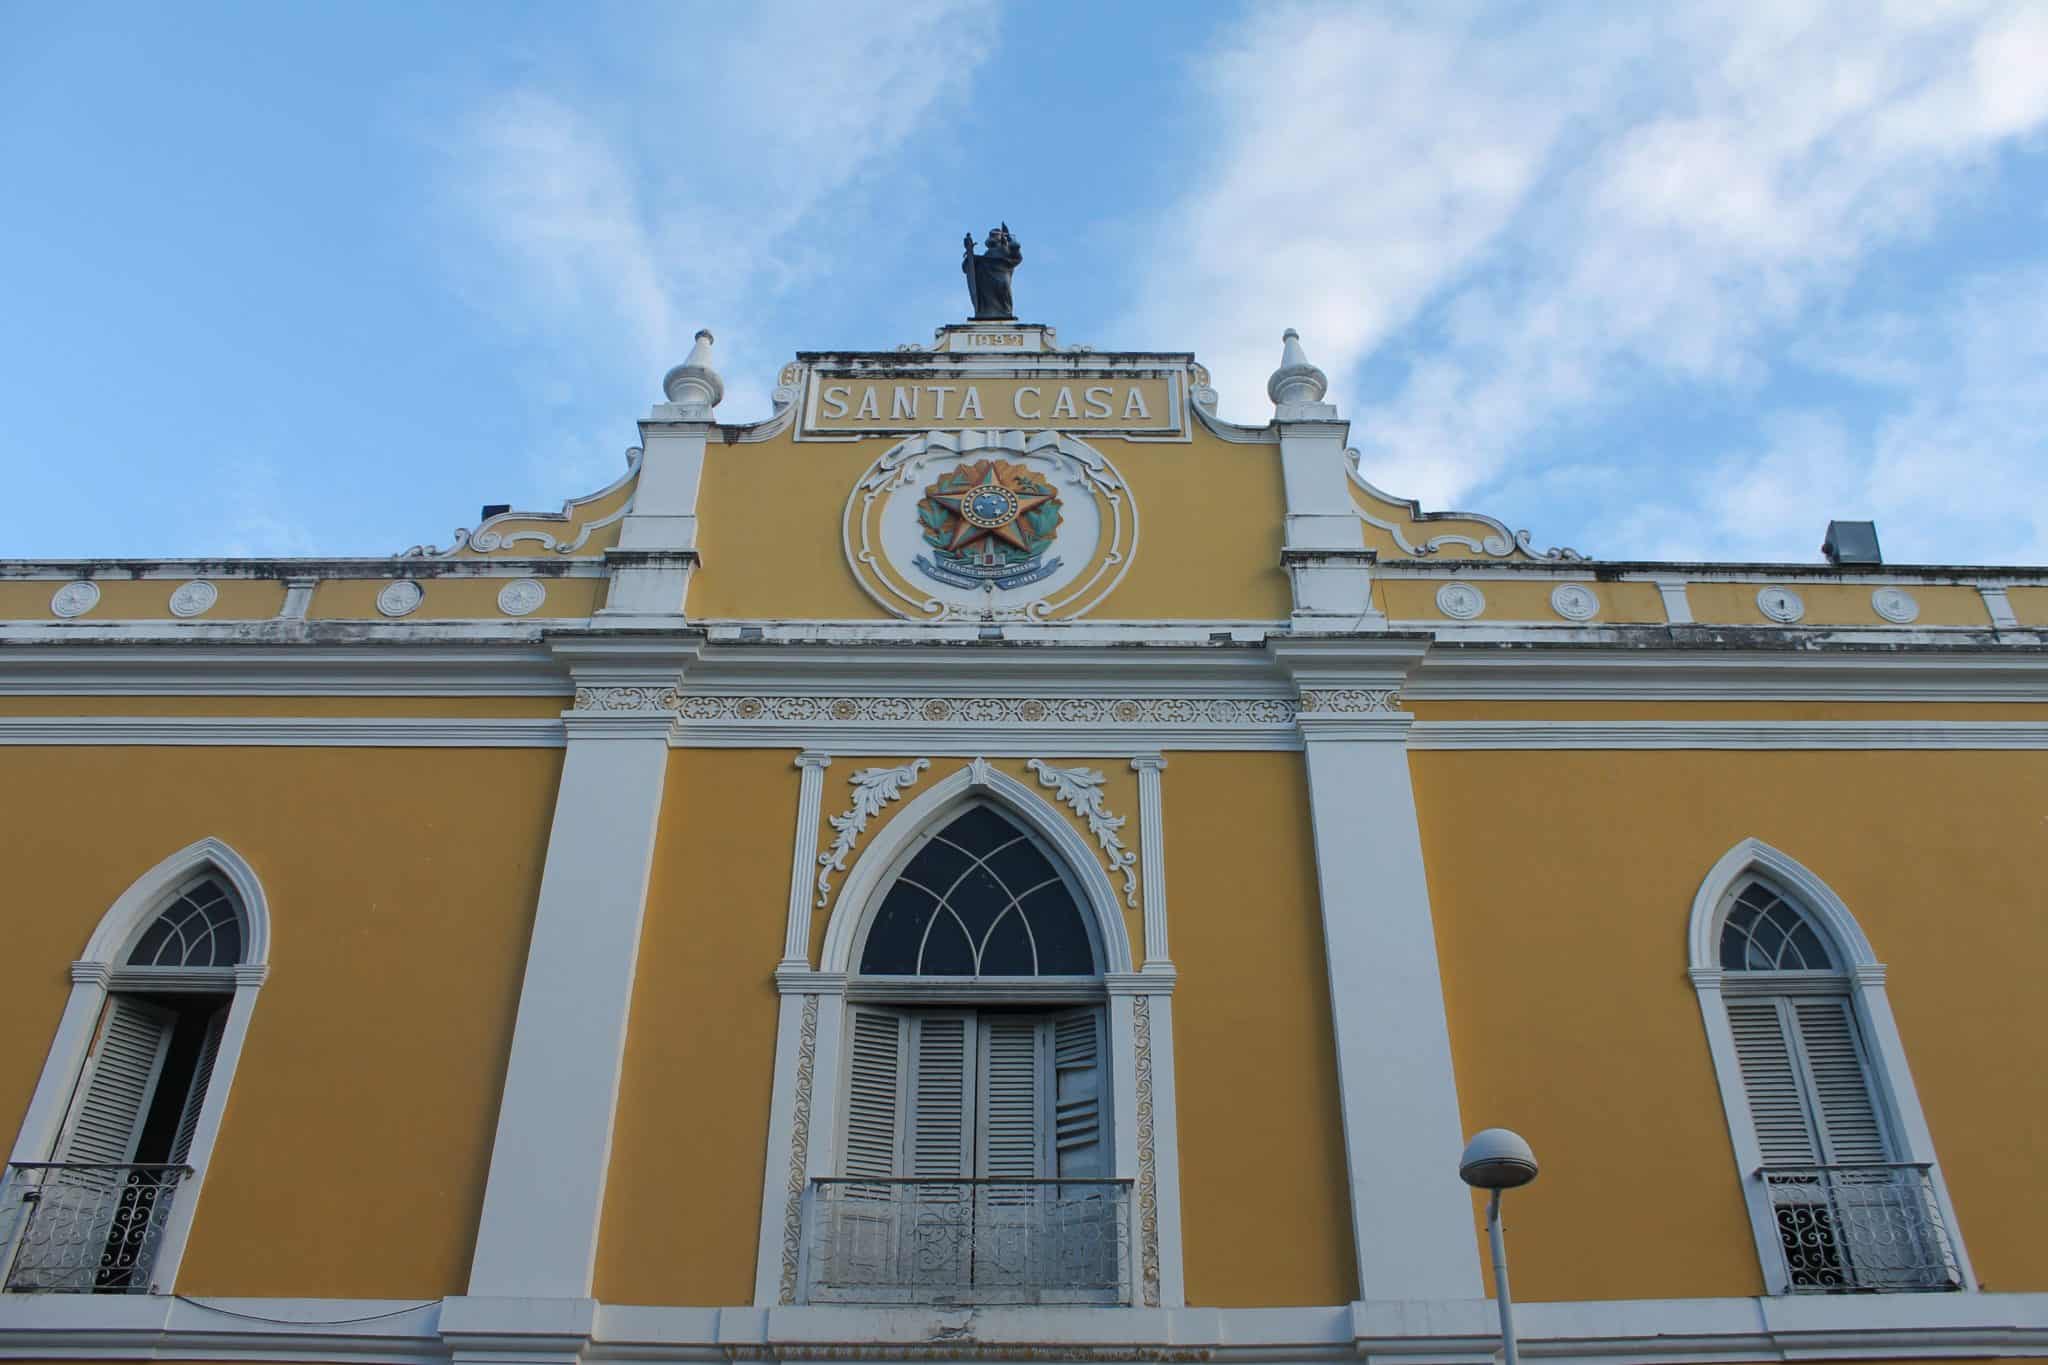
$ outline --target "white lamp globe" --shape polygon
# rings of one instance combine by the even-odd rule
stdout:
[[[1469,1142],[1460,1159],[1459,1175],[1468,1185],[1485,1190],[1504,1190],[1528,1184],[1538,1175],[1538,1164],[1528,1143],[1513,1131],[1502,1128],[1491,1128],[1476,1134]]]

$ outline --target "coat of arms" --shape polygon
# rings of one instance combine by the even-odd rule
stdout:
[[[936,580],[959,587],[1008,589],[1032,583],[1055,573],[1061,561],[1047,558],[1062,519],[1061,502],[1054,488],[1024,466],[995,459],[962,463],[928,486],[916,509],[924,540],[933,553],[915,558],[915,567]]]

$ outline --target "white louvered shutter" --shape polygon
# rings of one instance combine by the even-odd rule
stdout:
[[[856,1005],[852,1007],[848,1103],[843,1171],[846,1176],[889,1178],[900,1170],[905,1072],[904,1058],[908,1019],[900,1012]]]
[[[1869,1076],[1848,1000],[1806,999],[1789,1002],[1796,1020],[1818,1120],[1820,1148],[1827,1163],[1842,1165],[1879,1164],[1889,1159],[1884,1133],[1870,1091]]]
[[[1811,1166],[1822,1159],[1798,1057],[1792,1045],[1783,1008],[1790,1003],[1772,999],[1729,1000],[1727,1008],[1739,1065],[1762,1161],[1767,1166]]]
[[[169,1157],[171,1164],[183,1164],[189,1160],[196,1135],[199,1119],[217,1060],[227,1020],[228,1008],[223,1006],[209,1017],[194,1066],[194,1072],[184,1101]]]
[[[133,998],[117,995],[110,998],[78,1088],[56,1159],[61,1162],[120,1164],[131,1162],[155,1093],[177,1020],[174,1012]]]
[[[911,1016],[911,1054],[907,1175],[922,1177],[960,1177],[972,1174],[974,1026],[973,1014],[921,1012]]]
[[[1110,1155],[1105,1124],[1103,1014],[1097,1007],[1068,1011],[1053,1016],[1055,1162],[1057,1175],[1077,1177],[1104,1177],[1110,1174]]]
[[[118,994],[109,999],[83,1071],[54,1158],[57,1162],[99,1166],[131,1164],[159,1083],[177,1019],[174,1012]],[[56,1231],[39,1238],[32,1227],[15,1250],[7,1289],[91,1291],[96,1285],[97,1252],[111,1237],[129,1179],[128,1172],[72,1168],[55,1171],[45,1183],[34,1217],[39,1225]],[[76,1248],[91,1248],[94,1254],[81,1265]]]
[[[1045,1155],[1047,1146],[1045,1057],[1046,1053],[1045,1021],[1039,1016],[997,1015],[983,1016],[978,1172],[981,1176],[1032,1180],[1046,1173]]]

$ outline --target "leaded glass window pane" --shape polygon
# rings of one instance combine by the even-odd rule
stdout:
[[[1820,935],[1795,907],[1761,883],[1751,883],[1737,898],[1726,917],[1720,948],[1721,967],[1730,971],[1835,970],[1836,964]]]
[[[1001,977],[1094,974],[1097,970],[1094,951],[1081,912],[1051,859],[1026,832],[989,806],[970,807],[919,849],[885,896],[868,933],[860,968],[862,974]]]
[[[241,921],[232,896],[216,878],[206,878],[183,893],[161,911],[142,933],[128,959],[129,966],[158,967],[226,967],[238,964],[242,953]]]

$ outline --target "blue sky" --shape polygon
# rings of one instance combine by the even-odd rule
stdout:
[[[1018,309],[1075,343],[1193,351],[1212,368],[1226,418],[1261,423],[1282,328],[1299,327],[1379,486],[1437,507],[1472,507],[1597,556],[1812,560],[1829,517],[1874,517],[1893,562],[2048,563],[2048,5],[1763,1],[1695,7],[1339,4],[813,3],[745,5],[0,5],[0,468],[11,509],[0,555],[384,554],[470,524],[484,501],[548,508],[608,481],[697,326],[715,330],[730,422],[765,418],[776,371],[795,349],[890,348],[964,315],[958,239],[1006,219],[1025,245]]]

